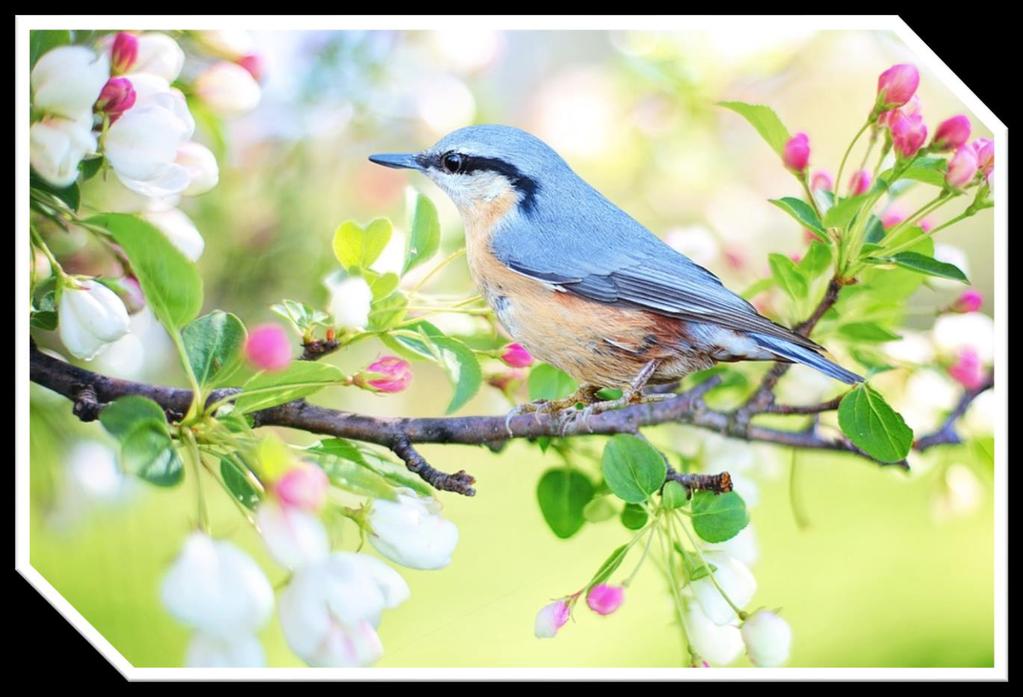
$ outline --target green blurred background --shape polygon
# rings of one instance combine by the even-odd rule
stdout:
[[[268,72],[261,106],[224,129],[219,186],[186,208],[207,241],[199,266],[206,285],[206,307],[232,310],[250,325],[273,318],[267,307],[285,297],[323,305],[328,297],[321,279],[336,267],[328,244],[339,221],[387,215],[403,228],[405,186],[412,184],[432,197],[440,210],[448,250],[461,245],[461,226],[452,204],[423,178],[369,165],[370,152],[421,149],[457,126],[496,121],[524,127],[550,142],[587,180],[653,230],[676,238],[691,256],[739,290],[767,273],[768,251],[799,252],[803,233],[765,199],[798,194],[794,180],[783,173],[775,155],[739,117],[714,105],[724,99],[770,104],[790,129],[811,136],[811,166],[834,170],[845,146],[872,104],[877,73],[912,56],[892,34],[722,31],[673,33],[601,32],[255,32]],[[781,607],[795,631],[791,666],[991,666],[993,662],[993,527],[990,458],[983,449],[962,446],[931,451],[908,476],[850,457],[802,454],[795,484],[789,480],[789,454],[759,448],[752,478],[760,495],[752,515],[760,550],[754,606]],[[444,495],[445,514],[457,523],[462,537],[451,566],[441,572],[401,571],[412,587],[412,599],[383,618],[384,666],[679,666],[685,659],[663,583],[652,567],[639,574],[621,611],[607,618],[581,611],[553,642],[533,638],[533,615],[543,603],[579,588],[628,532],[615,521],[589,525],[568,541],[557,540],[546,527],[535,501],[536,481],[559,457],[517,442],[499,454],[461,446],[423,446],[423,455],[449,472],[465,467],[479,479],[475,499]],[[100,425],[74,422],[67,402],[33,386],[31,429],[32,514],[31,561],[135,666],[180,666],[189,634],[159,606],[159,579],[194,523],[194,481],[167,492],[139,485],[103,505],[74,490],[65,467],[71,447],[83,439],[104,439]],[[400,395],[380,399],[352,390],[336,390],[316,402],[376,414],[441,414],[450,390],[439,370],[418,365],[412,388]],[[140,363],[114,351],[95,361],[100,371],[173,384],[183,383],[162,334],[140,317],[135,330],[148,347]],[[992,297],[993,226],[990,210],[940,235],[966,252],[972,285]],[[218,491],[213,504],[215,534],[230,538],[256,556],[275,583],[285,579],[231,503]],[[968,111],[921,65],[922,108],[930,127],[949,115]],[[270,665],[302,665],[288,650],[275,619],[262,633]],[[957,291],[940,287],[919,292],[917,325],[929,325],[926,309],[946,304]],[[510,405],[496,390],[485,388],[462,412],[503,413]],[[384,350],[367,342],[329,360],[352,371]],[[461,261],[441,276],[440,289],[464,292],[470,283]],[[659,437],[683,445],[703,436],[682,427],[664,427]],[[342,527],[336,545],[350,550],[358,543],[354,528]],[[798,527],[791,502],[793,489],[810,526]],[[906,212],[922,203],[925,191],[907,195]],[[308,442],[306,434],[285,433],[292,441]],[[976,135],[991,135],[974,120]]]

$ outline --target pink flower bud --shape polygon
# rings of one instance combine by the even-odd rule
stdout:
[[[887,230],[902,222],[906,216],[901,210],[892,208],[885,212],[881,217],[881,222],[884,229]]]
[[[898,155],[904,158],[911,157],[916,154],[926,141],[927,133],[927,128],[921,115],[906,115],[897,111],[890,121],[890,128],[893,146]]]
[[[854,196],[862,194],[868,191],[872,182],[870,174],[865,170],[862,169],[855,172],[852,176],[849,183],[850,195]]]
[[[559,629],[567,623],[570,615],[570,609],[567,603],[563,600],[559,600],[545,606],[538,612],[535,621],[534,630],[536,638],[553,638],[557,633]]]
[[[784,146],[782,155],[785,166],[789,169],[795,172],[800,173],[804,172],[808,164],[810,152],[808,137],[805,133],[798,133],[787,141]]]
[[[624,600],[624,588],[616,586],[612,586],[604,584],[599,584],[590,589],[587,595],[587,605],[595,612],[601,615],[609,615],[616,611],[621,605]]]
[[[109,79],[102,89],[94,107],[95,111],[108,115],[111,123],[117,120],[121,115],[135,104],[137,95],[129,79],[122,77],[114,77]]]
[[[971,130],[970,120],[964,115],[956,115],[940,123],[937,128],[931,145],[938,150],[953,150],[965,144],[969,138]]]
[[[793,262],[797,264],[801,261],[802,257],[801,253],[795,252],[797,253],[792,253],[788,256]]]
[[[257,326],[250,331],[245,344],[245,356],[252,365],[259,369],[269,371],[280,371],[289,365],[292,359],[291,343],[286,332],[281,326],[272,323]]]
[[[978,169],[978,156],[971,146],[960,146],[949,160],[946,176],[946,182],[953,187],[961,187],[969,183],[974,177]]]
[[[810,187],[811,191],[815,191],[819,190],[830,191],[834,191],[834,183],[830,174],[824,170],[818,170],[813,174]]]
[[[395,393],[404,391],[412,379],[412,372],[410,364],[406,361],[395,356],[384,356],[371,364],[361,373],[357,375],[354,382],[361,387],[371,389],[378,392]]]
[[[500,358],[507,366],[515,368],[522,368],[530,366],[533,362],[533,358],[529,352],[520,343],[510,343],[504,347]]]
[[[964,347],[960,351],[957,361],[948,369],[949,375],[955,380],[968,389],[973,389],[981,385],[984,379],[983,367],[976,351],[971,347]]]
[[[990,139],[984,138],[978,138],[971,144],[977,156],[978,166],[985,176],[989,176],[993,168],[994,158],[994,144]]]
[[[112,73],[116,75],[127,73],[133,67],[137,60],[139,48],[138,39],[135,35],[124,32],[119,32],[114,39],[111,49],[111,67]]]
[[[981,292],[974,289],[968,289],[962,293],[956,301],[949,306],[948,311],[959,313],[977,312],[983,304],[983,296]]]
[[[322,468],[314,464],[308,463],[301,463],[286,472],[274,485],[274,492],[283,505],[315,512],[320,509],[325,502],[329,485],[327,476]]]
[[[934,227],[934,223],[933,219],[925,217],[918,222],[918,225],[924,233],[930,232],[930,230]]]
[[[520,369],[515,369],[493,375],[487,378],[488,384],[507,394],[510,389],[520,382],[527,378],[527,371]]]
[[[261,82],[264,74],[264,62],[261,56],[257,54],[249,54],[238,58],[235,62],[242,67],[246,69],[257,82]]]
[[[878,77],[878,102],[885,108],[897,107],[907,103],[914,96],[919,84],[919,74],[915,66],[911,64],[896,64],[885,71]]]

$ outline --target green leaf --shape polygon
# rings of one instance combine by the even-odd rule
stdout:
[[[719,105],[729,109],[743,116],[757,131],[779,156],[782,155],[785,144],[790,138],[788,131],[775,112],[767,106],[734,101],[719,102]]]
[[[869,194],[860,195],[842,199],[829,209],[824,218],[823,223],[825,227],[836,227],[845,229],[854,218],[864,203]]]
[[[164,423],[155,421],[143,421],[121,438],[121,461],[126,470],[155,485],[162,486],[172,486],[181,481],[183,474],[183,466]]]
[[[838,330],[839,334],[846,338],[857,341],[868,342],[885,342],[897,340],[901,337],[890,330],[874,322],[856,322],[842,325]]]
[[[692,521],[694,530],[701,539],[713,543],[722,542],[735,536],[748,524],[749,518],[743,499],[734,491],[722,494],[704,491],[698,491],[693,494],[692,507]]]
[[[665,509],[672,510],[680,508],[686,504],[688,497],[686,489],[677,481],[673,480],[669,480],[664,486],[661,492],[661,502]]]
[[[769,257],[769,264],[774,278],[792,299],[800,300],[806,297],[808,292],[807,281],[793,260],[783,254],[771,253]]]
[[[626,503],[620,516],[620,521],[624,527],[630,530],[639,530],[645,526],[649,518],[647,511],[641,505],[632,503]]]
[[[450,414],[460,408],[477,393],[482,383],[482,372],[474,353],[464,344],[460,341],[451,337],[437,336],[430,339],[436,350],[436,359],[447,374],[454,387],[454,393],[451,400],[446,409],[446,413]]]
[[[261,494],[249,478],[242,470],[240,465],[226,457],[220,457],[221,464],[220,468],[221,476],[225,486],[234,498],[246,508],[254,510],[261,500]]]
[[[414,360],[435,360],[431,337],[444,337],[443,333],[432,324],[424,320],[420,320],[388,334],[384,334],[379,337],[388,347],[404,357]]]
[[[121,439],[141,424],[152,421],[159,423],[166,423],[166,418],[163,409],[154,401],[144,397],[131,395],[119,398],[105,407],[101,412],[99,418],[100,422],[107,431],[116,438]]]
[[[886,231],[882,222],[877,216],[871,213],[869,217],[865,230],[865,235],[864,239],[865,243],[861,249],[861,255],[867,253],[866,249],[868,245],[876,244],[882,241],[886,235]]]
[[[587,522],[596,523],[605,521],[611,519],[618,512],[616,507],[612,502],[611,497],[598,495],[589,501],[583,508],[583,517]]]
[[[666,464],[661,454],[644,440],[628,434],[619,434],[610,438],[605,446],[602,457],[602,470],[605,481],[612,492],[627,503],[642,503],[652,494],[660,489],[666,477]]]
[[[71,39],[70,32],[66,30],[31,30],[30,35],[30,68],[34,67],[39,58],[54,48],[71,43]]]
[[[82,182],[90,179],[98,173],[102,167],[104,160],[104,156],[98,156],[82,160],[79,165],[79,169]]]
[[[538,363],[531,370],[527,380],[527,387],[530,400],[556,400],[569,396],[577,390],[578,386],[574,379],[556,367],[543,363]]]
[[[299,334],[304,334],[316,327],[329,327],[330,316],[325,312],[314,308],[295,300],[284,299],[281,303],[275,304],[270,306],[271,311],[290,322]]]
[[[557,537],[564,539],[571,537],[580,529],[585,521],[583,511],[586,505],[593,497],[595,489],[591,481],[579,471],[567,468],[549,469],[540,479],[537,486],[537,497],[541,511],[546,522]]]
[[[182,337],[186,352],[194,374],[201,386],[214,385],[223,382],[217,378],[228,378],[239,364],[241,349],[246,337],[246,330],[241,320],[232,314],[217,310],[196,319],[183,328]]]
[[[608,580],[613,573],[618,569],[626,557],[629,549],[629,544],[623,544],[614,550],[602,564],[587,585],[585,591]]]
[[[901,416],[886,403],[882,396],[866,384],[862,384],[845,395],[840,403],[838,413],[839,426],[848,438],[858,447],[876,459],[883,462],[900,462],[908,453],[913,443],[913,433]]]
[[[398,288],[400,279],[397,274],[390,272],[382,274],[377,274],[372,271],[366,271],[366,279],[370,287],[373,299],[381,299],[387,297]]]
[[[295,361],[282,371],[261,373],[254,376],[243,385],[243,392],[235,402],[235,410],[241,413],[248,413],[291,401],[314,393],[327,386],[341,384],[345,378],[344,373],[336,367],[328,364],[309,361]]]
[[[368,327],[369,331],[383,332],[399,324],[405,318],[408,299],[402,291],[396,291],[385,297],[371,302]]]
[[[365,228],[351,220],[341,223],[335,231],[332,247],[337,259],[345,269],[349,271],[368,268],[379,256],[389,241],[392,233],[392,224],[387,218],[375,218]]]
[[[46,192],[58,199],[72,211],[77,211],[80,204],[80,190],[77,182],[71,184],[66,187],[60,188],[54,186],[31,171],[30,176],[30,186],[34,189],[38,189]]]
[[[899,181],[904,180],[916,181],[943,188],[945,184],[947,162],[944,158],[936,157],[918,158],[912,165],[899,176]],[[886,171],[879,175],[879,179],[891,185],[894,168]]]
[[[355,442],[340,438],[322,440],[306,450],[316,456],[330,476],[330,467],[334,467],[334,460],[344,460],[355,464],[379,476],[391,484],[401,487],[409,488],[423,495],[432,495],[435,491],[419,477],[409,472],[403,465],[399,465],[379,457],[376,453],[361,449]],[[345,476],[347,483],[341,485],[351,488],[357,485],[365,487],[370,486],[365,479],[354,479],[343,468],[337,471],[338,477]],[[387,494],[387,498],[395,498],[393,490]]]
[[[377,499],[396,500],[397,496],[393,486],[383,477],[367,467],[351,460],[336,457],[323,460],[323,468],[332,483],[352,493]]]
[[[810,246],[806,253],[798,265],[798,269],[805,278],[810,279],[815,279],[829,268],[831,260],[831,248],[826,244],[814,241]]]
[[[413,208],[404,265],[402,271],[403,275],[420,264],[428,260],[438,251],[440,243],[440,226],[436,208],[432,201],[421,193],[417,192]]]
[[[904,268],[926,275],[955,280],[968,284],[969,280],[959,268],[952,264],[943,262],[926,255],[910,251],[895,254],[889,258],[892,262]]]
[[[160,321],[172,332],[189,322],[198,314],[203,302],[202,282],[196,268],[168,239],[162,232],[148,222],[131,215],[115,213],[107,213],[89,218],[86,222],[105,228],[125,252],[137,277],[148,304]]]
[[[780,199],[769,199],[769,202],[787,213],[799,223],[802,227],[811,231],[823,242],[828,243],[828,237],[816,213],[810,205],[800,199],[792,197],[784,197]]]

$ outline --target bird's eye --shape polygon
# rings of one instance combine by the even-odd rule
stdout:
[[[442,167],[449,173],[454,174],[459,172],[463,169],[464,161],[463,156],[456,152],[449,152],[442,156]]]

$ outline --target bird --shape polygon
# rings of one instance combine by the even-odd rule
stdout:
[[[529,132],[508,125],[486,124],[456,129],[422,152],[373,154],[368,159],[377,165],[421,171],[452,199],[463,220],[469,273],[504,330],[538,359],[561,369],[580,384],[576,394],[547,404],[560,408],[585,404],[615,407],[644,400],[644,386],[674,382],[723,361],[775,361],[804,364],[848,385],[864,379],[827,358],[821,345],[761,315],[752,304],[726,287],[716,275],[673,248],[583,180],[553,148]],[[621,397],[609,401],[597,398],[604,388],[621,390]]]

